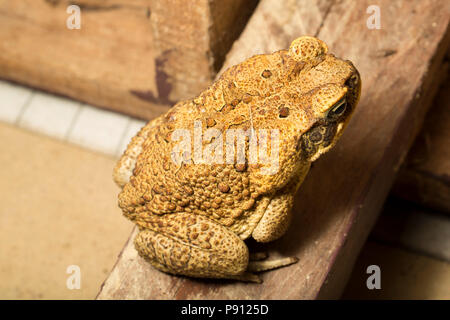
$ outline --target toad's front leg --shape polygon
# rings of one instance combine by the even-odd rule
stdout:
[[[253,231],[252,236],[257,242],[269,242],[277,239],[285,233],[292,219],[292,208],[294,203],[294,199],[297,191],[309,169],[309,166],[306,166],[301,170],[281,189],[276,193],[270,201],[261,219]],[[257,272],[264,271],[286,266],[297,262],[299,260],[295,257],[287,257],[274,260],[256,259],[256,261],[250,261],[247,270],[251,272]]]
[[[140,255],[150,262],[156,268],[167,273],[204,278],[224,278],[255,282],[261,282],[258,276],[247,272],[247,268],[249,260],[249,253],[246,244],[235,234],[223,226],[205,217],[186,213],[177,213],[160,216],[149,214],[145,222],[139,222],[141,230],[135,240],[135,246]]]

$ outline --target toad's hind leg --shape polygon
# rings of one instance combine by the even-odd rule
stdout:
[[[238,236],[221,225],[205,217],[186,213],[177,213],[160,216],[150,214],[150,218],[144,223],[140,223],[141,229],[135,240],[135,246],[139,254],[147,260],[155,267],[160,270],[169,273],[204,278],[225,278],[245,281],[260,282],[258,276],[246,272],[249,258],[247,246]]]

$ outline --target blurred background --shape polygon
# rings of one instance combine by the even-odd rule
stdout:
[[[147,121],[164,112],[177,101],[193,97],[209,85],[222,70],[252,55],[286,48],[292,39],[304,34],[315,35],[325,40],[333,51],[353,61],[363,75],[363,105],[375,105],[355,117],[361,122],[378,117],[374,111],[382,100],[387,111],[379,116],[387,134],[372,138],[385,144],[373,148],[373,154],[386,156],[368,170],[381,181],[365,183],[366,188],[376,185],[375,196],[368,195],[358,218],[365,223],[343,226],[351,240],[351,249],[344,249],[349,258],[334,298],[355,299],[450,299],[450,83],[448,79],[449,1],[357,1],[321,1],[229,0],[225,1],[137,0],[74,1],[56,0],[0,0],[0,299],[94,299],[113,268],[133,228],[133,224],[123,217],[117,205],[118,188],[112,182],[112,169],[130,140]],[[366,285],[368,265],[378,265],[381,270],[381,290],[369,290]],[[81,289],[69,289],[67,267],[77,265],[81,272]],[[340,270],[341,260],[329,261],[330,265]],[[348,143],[348,150],[358,153],[358,145]],[[350,193],[364,189],[359,185],[353,189],[348,181]],[[323,285],[324,277],[317,280],[317,292]],[[349,201],[347,211],[360,205]],[[396,117],[399,109],[398,126],[389,122]],[[395,165],[382,169],[390,161]]]

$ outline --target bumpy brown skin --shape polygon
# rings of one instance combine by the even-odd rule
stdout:
[[[134,137],[114,170],[114,179],[123,189],[119,196],[119,205],[125,215],[139,226],[140,232],[135,241],[137,251],[157,268],[166,272],[197,277],[229,278],[258,281],[249,271],[258,271],[293,263],[294,259],[265,265],[265,261],[249,262],[248,250],[243,240],[251,236],[259,242],[267,242],[279,238],[286,230],[290,221],[293,198],[309,169],[311,163],[335,144],[348,121],[359,99],[361,85],[359,75],[351,62],[338,59],[328,52],[325,43],[313,37],[302,37],[295,40],[289,49],[266,55],[257,55],[227,70],[220,79],[194,99],[178,103],[164,115],[150,122]],[[171,157],[179,141],[172,141],[174,129],[187,129],[193,134],[195,120],[201,121],[201,131],[204,135],[207,128],[219,129],[224,143],[227,129],[254,129],[279,130],[279,144],[278,171],[274,174],[263,174],[262,170],[271,164],[255,164],[248,161],[248,143],[246,147],[246,164],[226,164],[194,163],[193,156],[197,149],[186,155],[181,163],[175,163]],[[221,139],[203,139],[203,149]]]

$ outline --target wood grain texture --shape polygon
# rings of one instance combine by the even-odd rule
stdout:
[[[445,213],[450,214],[450,113],[450,79],[447,79],[440,89],[438,94],[435,99],[432,108],[427,115],[423,128],[410,151],[404,165],[402,167],[392,190],[392,194],[399,197]]]
[[[81,9],[81,30],[71,30],[66,27],[66,21],[69,16],[66,12],[67,1],[54,1],[34,0],[14,1],[0,0],[0,77],[44,90],[63,95],[95,105],[127,113],[142,118],[150,118],[167,110],[168,106],[152,103],[145,99],[144,93],[153,94],[156,90],[155,73],[150,22],[147,16],[148,8],[146,1],[134,0],[124,5],[123,1],[98,2],[80,1]]]
[[[306,33],[318,35],[336,55],[352,60],[361,73],[363,86],[360,105],[340,141],[334,149],[317,161],[301,187],[295,203],[293,223],[284,237],[264,247],[269,250],[271,256],[298,256],[299,262],[292,266],[263,274],[264,283],[260,285],[228,281],[191,279],[171,276],[153,269],[137,256],[132,244],[133,232],[115,266],[98,295],[99,299],[271,299],[307,299],[339,297],[345,285],[356,257],[373,225],[400,166],[420,126],[438,84],[438,75],[449,40],[449,3],[441,1],[422,1],[398,2],[386,1],[336,1],[324,7],[322,2],[286,1],[284,6],[273,0],[263,0],[239,40],[244,46],[234,48],[228,59],[233,59],[233,55],[247,56],[246,48],[263,47],[267,38],[280,38],[280,29],[286,32],[286,44],[306,29],[289,28],[290,19],[279,20],[281,16],[293,16],[292,10],[298,10],[297,20],[320,22]],[[383,26],[379,31],[366,28],[367,7],[374,4],[380,5]],[[278,25],[277,21],[283,21],[284,25]]]
[[[299,35],[316,35],[320,28],[334,1],[322,0],[318,0],[310,1],[306,4],[298,0],[287,0],[283,1],[269,0],[260,2],[255,13],[250,19],[246,28],[239,39],[235,41],[218,76],[228,68],[254,55],[277,51],[282,49],[286,49],[295,38]]]
[[[210,84],[231,45],[243,28],[258,0],[229,0],[197,0],[193,1],[175,0],[84,0],[76,1],[81,10],[81,30],[66,28],[66,21],[70,15],[66,11],[67,7],[74,2],[67,0],[30,0],[16,1],[0,0],[0,78],[10,80],[86,102],[93,105],[114,110],[145,119],[151,119],[167,110],[173,103],[193,96]]]
[[[181,0],[152,0],[151,5],[151,18],[155,51],[156,73],[158,85],[158,98],[167,103],[174,103],[180,100],[188,99],[206,89],[214,78],[233,42],[243,29],[249,17],[257,4],[257,0],[193,0],[189,1]]]

